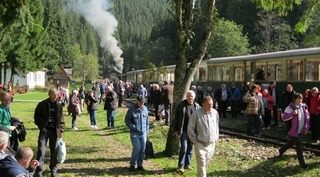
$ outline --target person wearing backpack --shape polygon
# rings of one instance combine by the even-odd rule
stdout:
[[[283,121],[287,122],[286,125],[287,134],[289,138],[289,141],[279,149],[279,157],[282,157],[283,155],[286,151],[288,149],[294,145],[296,146],[296,151],[299,162],[300,167],[303,168],[308,168],[308,165],[305,163],[303,155],[303,146],[301,138],[302,135],[304,135],[308,134],[308,132],[310,125],[310,119],[308,109],[305,103],[302,102],[303,98],[302,94],[298,93],[294,93],[293,96],[293,101],[285,109],[283,117],[282,116]]]

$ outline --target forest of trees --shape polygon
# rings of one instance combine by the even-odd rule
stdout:
[[[54,71],[61,65],[72,66],[76,69],[74,77],[80,80],[93,80],[99,76],[111,78],[116,72],[113,68],[114,62],[111,54],[100,46],[100,39],[94,28],[80,15],[66,9],[66,0],[57,0],[53,1],[39,0],[5,1],[0,1],[0,62],[4,63],[4,67],[10,67],[14,73],[24,73],[37,70],[45,67]],[[319,46],[319,37],[315,34],[319,20],[317,17],[304,34],[295,32],[294,28],[308,6],[310,1],[305,1],[299,6],[295,5],[292,11],[288,12],[287,16],[281,16],[275,11],[265,11],[257,7],[253,0],[217,0],[212,33],[207,51],[204,59],[215,57],[231,56],[270,52],[300,48]],[[177,46],[178,40],[176,23],[170,13],[171,5],[167,0],[110,0],[111,7],[107,10],[114,15],[118,22],[117,30],[114,35],[123,53],[121,56],[124,60],[124,73],[130,70],[148,67],[144,63],[151,63],[157,66],[175,64],[175,58],[177,54]],[[191,61],[199,47],[202,36],[198,35],[202,33],[203,28],[204,18],[204,7],[200,6],[202,0],[196,0],[197,9],[192,35],[193,39],[189,47],[188,61]],[[85,71],[78,71],[83,65],[88,66]]]

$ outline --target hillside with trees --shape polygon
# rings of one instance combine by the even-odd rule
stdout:
[[[45,0],[26,0],[0,1],[0,62],[5,64],[4,69],[10,67],[14,73],[24,73],[37,70],[43,67],[56,71],[60,65],[81,67],[89,56],[92,70],[88,70],[85,79],[82,72],[75,72],[75,78],[79,80],[93,80],[99,76],[106,77],[116,76],[116,72],[112,67],[114,63],[112,55],[100,46],[100,39],[94,28],[80,15],[66,9],[66,0],[49,1]],[[266,11],[256,5],[253,0],[217,0],[215,6],[213,27],[207,50],[203,59],[215,57],[242,55],[277,51],[309,47],[319,46],[319,18],[313,18],[312,24],[308,21],[308,27],[303,34],[296,32],[297,24],[304,14],[313,1],[303,1],[301,5],[293,5],[291,10],[284,16],[280,16],[277,11]],[[123,52],[121,56],[124,60],[124,72],[148,67],[145,63],[150,63],[156,66],[175,64],[178,48],[177,24],[173,18],[171,1],[163,0],[110,0],[110,5],[107,10],[114,15],[118,22],[118,26],[114,36],[118,40],[118,44]],[[202,35],[204,29],[206,6],[202,6],[209,0],[198,0],[195,4],[194,18],[190,45],[187,50],[187,61],[191,62],[200,46]],[[319,16],[318,10],[314,16]],[[75,63],[81,61],[81,64]]]

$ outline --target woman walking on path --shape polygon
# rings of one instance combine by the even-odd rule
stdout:
[[[70,106],[69,110],[70,108],[70,112],[72,115],[72,129],[74,130],[78,130],[78,128],[76,126],[76,121],[77,117],[79,114],[79,106],[78,108],[80,101],[78,97],[78,90],[73,90],[72,92],[72,96],[70,101],[70,105],[68,106]]]
[[[303,97],[302,94],[298,93],[294,93],[293,96],[293,102],[290,103],[286,108],[284,112],[283,119],[286,123],[286,130],[289,138],[289,142],[288,142],[283,146],[279,149],[279,157],[282,157],[283,153],[288,149],[294,145],[296,146],[297,158],[298,156],[299,163],[301,168],[308,168],[308,165],[305,163],[303,155],[303,147],[302,142],[300,136],[308,134],[308,130],[310,125],[309,122],[310,122],[308,109],[305,103],[302,102]]]

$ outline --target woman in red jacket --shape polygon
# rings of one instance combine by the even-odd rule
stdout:
[[[270,95],[268,89],[264,89],[262,93],[263,97],[262,98],[264,104],[265,114],[263,121],[264,119],[264,128],[262,129],[270,129],[271,119],[271,112],[273,109],[274,98]]]
[[[316,144],[320,144],[320,105],[320,96],[319,91],[317,87],[313,87],[311,90],[311,94],[310,95],[307,99],[308,110],[310,114],[310,129],[312,137],[315,140]]]

